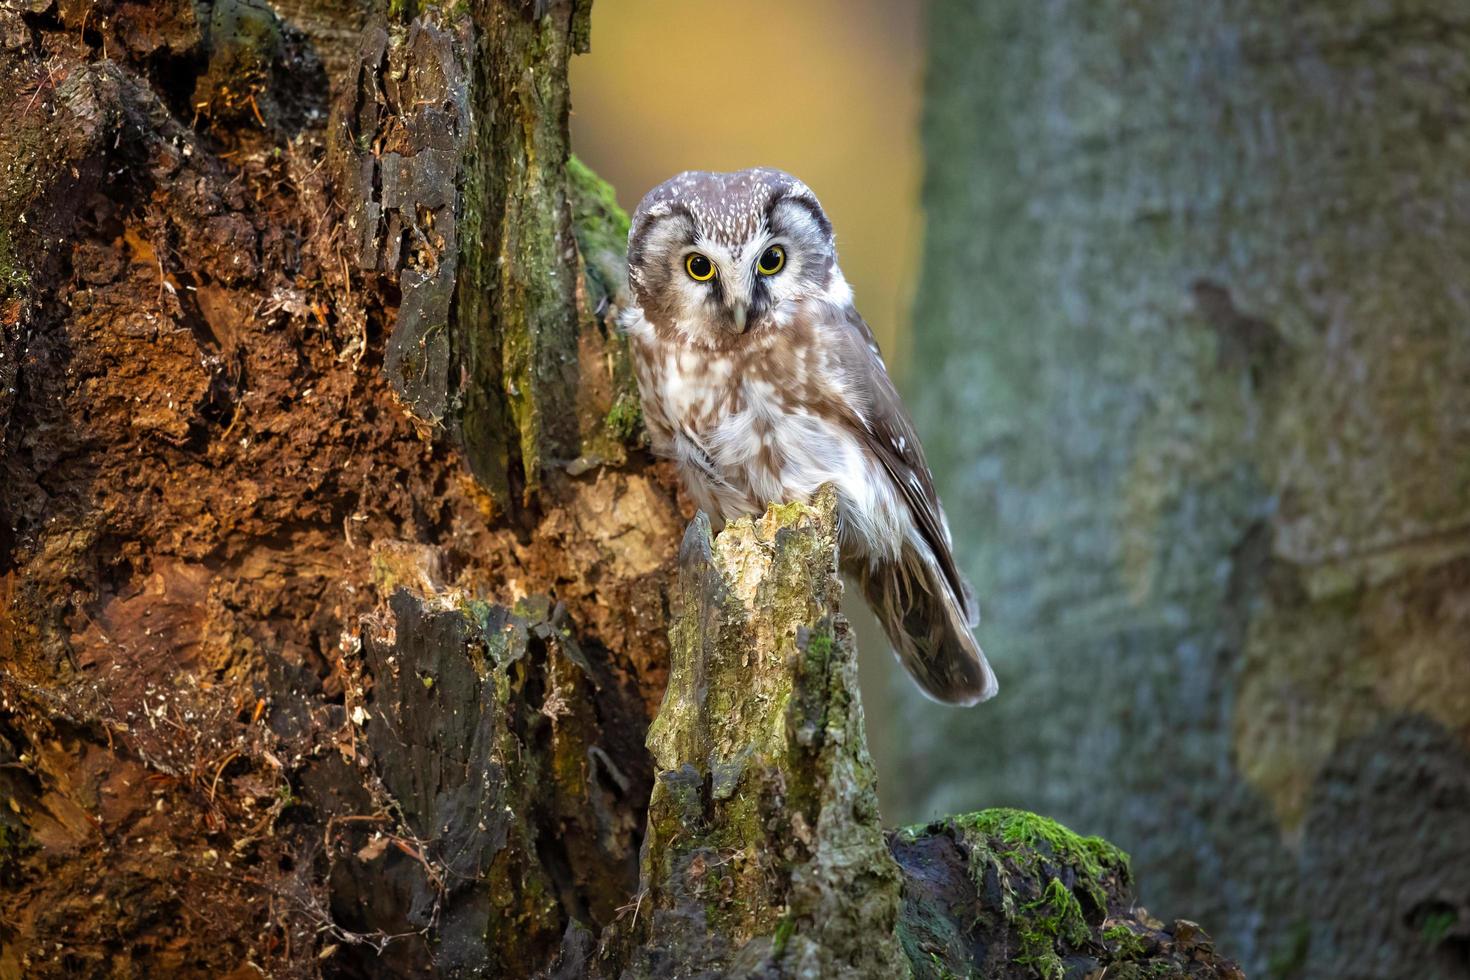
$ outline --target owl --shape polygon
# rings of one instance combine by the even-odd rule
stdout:
[[[808,500],[824,482],[837,487],[840,560],[843,572],[858,584],[904,666],[927,694],[944,703],[973,704],[996,694],[997,681],[971,631],[978,619],[975,599],[953,556],[951,536],[915,428],[889,376],[871,330],[854,307],[853,294],[838,265],[832,225],[813,193],[802,182],[779,170],[760,168],[731,173],[685,172],[649,191],[632,216],[627,262],[633,301],[620,316],[632,353],[646,424],[655,451],[674,460],[691,496],[718,526],[738,516],[761,514],[770,503]]]

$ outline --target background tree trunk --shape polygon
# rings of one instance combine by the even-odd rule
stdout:
[[[1217,928],[1254,976],[1463,978],[1470,969],[1470,669],[1470,312],[1466,117],[1468,8],[1404,3],[971,2],[940,0],[933,9],[926,131],[928,234],[910,387],[959,542],[982,599],[981,640],[997,664],[1003,694],[984,710],[944,716],[910,698],[912,751],[878,758],[921,814],[982,802],[1034,807],[1128,846],[1151,906],[1189,910]]]

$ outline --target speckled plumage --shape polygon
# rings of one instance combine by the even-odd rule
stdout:
[[[970,631],[977,619],[973,597],[952,556],[949,530],[913,425],[887,373],[871,331],[853,306],[852,292],[838,267],[831,225],[812,191],[788,173],[764,168],[725,174],[695,171],[681,174],[651,190],[634,213],[629,239],[629,276],[636,302],[621,315],[631,343],[647,426],[655,450],[675,460],[692,497],[717,522],[763,511],[769,503],[808,499],[823,482],[837,486],[843,569],[857,580],[904,664],[927,693],[943,702],[974,703],[995,694],[996,681]],[[761,274],[756,264],[772,245],[784,249],[784,262],[775,274]],[[708,258],[716,274],[698,282],[686,265],[691,253]]]

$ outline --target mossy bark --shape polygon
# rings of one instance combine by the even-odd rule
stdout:
[[[883,842],[856,681],[855,647],[847,623],[836,613],[841,590],[836,571],[834,499],[829,492],[809,508],[799,503],[771,510],[761,521],[735,521],[713,540],[703,514],[690,526],[681,548],[679,598],[672,627],[669,687],[647,739],[658,774],[649,812],[639,910],[644,921],[632,975],[672,976],[709,971],[729,975],[894,977],[904,968],[895,937],[901,880]]]
[[[622,459],[621,446],[636,428],[617,419],[632,400],[632,373],[605,366],[626,357],[603,315],[623,273],[611,270],[604,241],[626,235],[626,219],[586,168],[568,160],[566,62],[587,44],[588,3],[550,3],[530,17],[514,3],[480,2],[447,5],[411,5],[369,30],[356,71],[356,91],[334,118],[335,156],[350,194],[345,203],[361,269],[392,273],[403,291],[385,365],[397,390],[418,415],[457,433],[472,470],[501,508],[528,505],[541,487],[544,469],[583,460],[588,465]]]
[[[988,710],[944,717],[913,700],[901,709],[913,748],[883,756],[918,814],[979,798],[1013,801],[1113,837],[1130,849],[1151,903],[1205,917],[1252,971],[1286,977],[1463,976],[1470,789],[1470,671],[1466,671],[1470,574],[1470,335],[1467,331],[1466,127],[1457,107],[1470,77],[1465,7],[1414,3],[1018,3],[940,3],[933,9],[926,127],[928,235],[909,390],[957,537],[982,600],[981,637],[1001,676],[1003,696]]]

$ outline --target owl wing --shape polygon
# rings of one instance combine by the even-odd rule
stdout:
[[[890,479],[899,487],[923,539],[929,547],[969,627],[978,624],[978,610],[973,591],[955,563],[947,523],[915,427],[887,371],[873,333],[858,312],[849,305],[838,334],[839,360],[849,375],[849,393],[857,418],[851,423],[865,446],[881,463]]]

